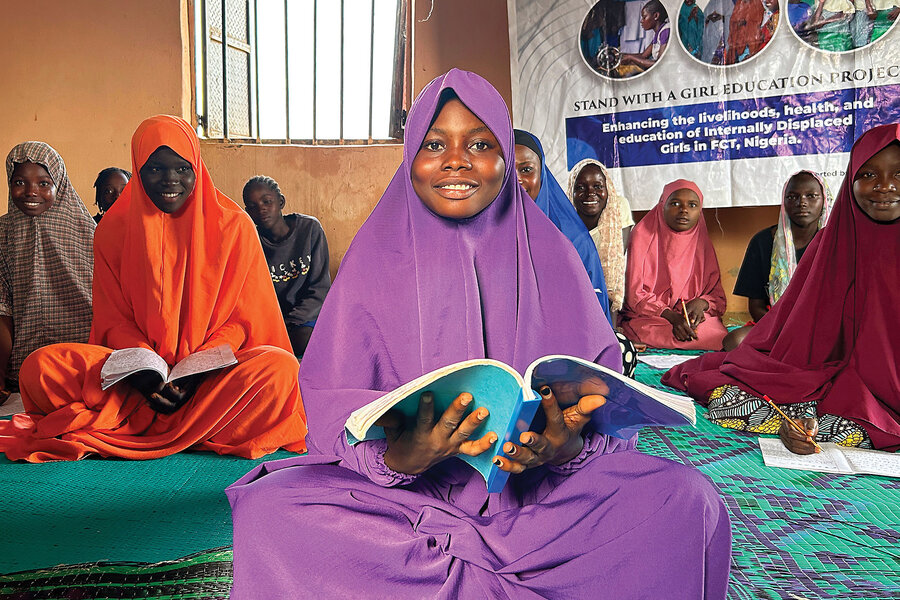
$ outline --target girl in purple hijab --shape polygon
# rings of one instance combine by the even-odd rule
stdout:
[[[515,174],[512,127],[504,101],[489,83],[477,75],[454,69],[427,85],[409,110],[402,163],[376,208],[354,239],[322,310],[300,370],[300,383],[309,422],[308,455],[263,464],[227,489],[234,520],[234,599],[303,597],[454,598],[588,598],[608,590],[618,598],[725,598],[731,542],[727,510],[712,485],[695,469],[634,451],[635,440],[613,439],[591,430],[587,416],[596,405],[596,390],[579,390],[587,396],[562,413],[551,388],[541,389],[547,426],[521,435],[518,445],[507,442],[495,462],[513,474],[502,494],[487,494],[484,478],[454,455],[498,451],[495,434],[477,431],[486,411],[464,389],[443,415],[434,415],[429,394],[422,394],[417,422],[383,419],[387,439],[348,445],[343,425],[350,412],[422,374],[457,361],[485,357],[501,360],[521,371],[536,357],[553,353],[570,354],[621,370],[621,354],[576,251],[519,186]]]

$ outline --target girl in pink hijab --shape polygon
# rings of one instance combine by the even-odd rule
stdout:
[[[625,301],[620,316],[620,324],[627,338],[658,348],[719,350],[727,331],[721,321],[721,315],[725,312],[726,302],[715,251],[709,238],[702,212],[702,193],[694,182],[679,179],[664,186],[659,203],[634,227],[630,241],[626,274]]]

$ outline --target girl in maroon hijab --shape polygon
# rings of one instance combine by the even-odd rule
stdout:
[[[733,352],[706,355],[673,368],[662,378],[665,384],[687,391],[694,398],[711,406],[707,417],[729,427],[779,435],[787,447],[798,454],[816,451],[809,439],[894,451],[900,448],[900,349],[896,336],[900,328],[900,286],[896,277],[900,269],[900,124],[891,124],[870,129],[854,144],[847,173],[827,227],[811,242],[782,298]],[[796,434],[760,397],[766,394],[806,428],[807,435]]]
[[[726,302],[715,251],[709,238],[702,212],[702,194],[695,183],[685,180],[677,180],[665,185],[659,202],[634,228],[630,238],[626,277],[625,301],[620,316],[620,324],[627,338],[658,348],[720,350],[727,331],[719,318],[725,312]]]

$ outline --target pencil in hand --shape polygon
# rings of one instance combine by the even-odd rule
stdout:
[[[821,452],[822,448],[808,432],[801,427],[797,422],[792,419],[777,406],[767,395],[763,395],[763,399],[772,407],[798,432],[809,437],[813,445]]]
[[[692,329],[696,329],[692,324],[687,310],[685,301],[681,298],[682,309],[683,307],[683,313],[685,317],[688,327]]]

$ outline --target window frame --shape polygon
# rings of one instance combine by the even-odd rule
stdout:
[[[290,81],[285,87],[285,137],[266,138],[260,137],[260,127],[258,61],[258,21],[257,0],[244,0],[248,3],[247,20],[249,65],[247,86],[249,119],[252,136],[230,135],[228,124],[228,78],[226,53],[229,47],[235,48],[242,43],[231,40],[225,32],[227,0],[192,0],[190,4],[190,22],[195,33],[191,38],[195,54],[192,61],[193,107],[198,136],[205,142],[248,145],[347,146],[402,144],[405,121],[410,95],[411,78],[409,32],[412,26],[408,0],[398,0],[393,63],[393,78],[389,127],[391,138],[372,138],[373,106],[372,97],[374,82],[374,33],[370,39],[369,70],[369,137],[361,139],[348,139],[343,136],[344,114],[344,76],[340,77],[340,85],[339,138],[315,138],[316,118],[316,77],[312,77],[312,106],[313,138],[290,138]],[[221,3],[222,23],[217,27],[222,38],[222,135],[210,135],[208,131],[209,99],[207,75],[208,71],[208,39],[212,36],[207,26],[207,4],[211,1]],[[290,41],[289,21],[285,17],[285,76],[288,80],[290,62],[287,55]],[[341,70],[344,65],[344,26],[341,30]],[[316,60],[316,30],[313,26],[313,65]],[[313,0],[313,23],[317,11],[320,0]],[[340,0],[342,18],[345,13],[345,1]],[[371,24],[374,24],[375,0],[373,0]],[[283,0],[283,8],[287,11],[290,0]],[[202,88],[202,107],[200,96]]]

